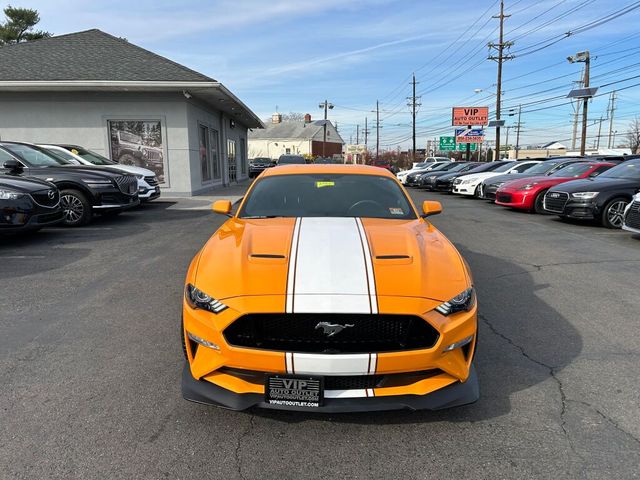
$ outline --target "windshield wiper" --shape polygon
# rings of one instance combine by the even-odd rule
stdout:
[[[285,216],[281,215],[257,215],[255,216],[244,216],[239,218],[244,219],[263,219],[278,218],[282,218]]]

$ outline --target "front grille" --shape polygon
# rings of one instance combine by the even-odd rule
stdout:
[[[511,203],[512,201],[512,196],[511,194],[503,193],[497,193],[496,198],[496,202]]]
[[[561,192],[548,192],[544,198],[544,208],[548,211],[556,213],[563,213],[567,202],[568,202],[569,196],[567,193]]]
[[[640,229],[640,201],[634,201],[629,208],[625,217],[624,221],[626,226],[637,229]]]
[[[159,185],[159,183],[156,176],[145,176],[144,179],[148,185],[149,184],[151,186],[155,186]]]
[[[131,175],[123,175],[122,176],[118,176],[115,180],[117,184],[120,191],[125,194],[132,195],[136,193],[138,189],[137,186],[137,180],[135,176]]]
[[[59,191],[56,189],[47,189],[30,193],[31,198],[39,205],[48,208],[52,208],[58,205],[60,199],[59,196]]]
[[[37,218],[37,223],[41,224],[45,224],[51,222],[62,220],[63,216],[63,212],[61,211],[59,212],[39,215]]]
[[[384,378],[384,375],[361,375],[357,376],[324,376],[324,388],[327,390],[346,390],[359,389],[376,388]]]
[[[316,353],[361,353],[398,351],[429,348],[436,344],[438,332],[428,323],[420,317],[407,315],[341,314],[250,314],[241,317],[225,329],[224,334],[226,341],[233,346],[281,351]],[[329,337],[320,325],[321,322],[343,325],[352,325]]]

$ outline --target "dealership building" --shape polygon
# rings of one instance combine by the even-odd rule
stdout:
[[[114,36],[95,29],[35,41],[0,47],[0,140],[79,145],[120,162],[142,166],[155,171],[160,181],[163,192],[172,195],[189,195],[202,194],[247,178],[248,170],[248,130],[264,128],[259,118],[220,82]]]

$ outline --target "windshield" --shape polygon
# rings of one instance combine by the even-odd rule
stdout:
[[[629,160],[618,165],[612,168],[601,174],[598,178],[606,177],[611,178],[620,178],[636,180],[640,180],[640,160]]]
[[[283,155],[279,158],[278,163],[281,164],[304,164],[306,163],[305,159],[301,156],[287,155]]]
[[[537,174],[543,175],[553,169],[562,162],[555,161],[544,161],[526,170],[526,173],[528,174],[539,175]]]
[[[271,160],[267,158],[254,158],[251,162],[255,164],[270,164],[271,162]]]
[[[258,180],[250,192],[238,216],[242,218],[297,217],[363,217],[393,219],[416,219],[415,213],[403,191],[393,179],[376,175],[344,174],[295,174],[271,176]]]
[[[591,169],[592,165],[585,163],[577,163],[571,164],[561,168],[552,174],[551,177],[571,178],[575,178],[579,177]]]
[[[43,150],[38,149],[31,146],[19,144],[4,144],[4,147],[11,152],[15,154],[30,167],[35,167],[58,166],[68,163],[51,153],[48,153]]]
[[[55,149],[43,147],[48,152],[53,154],[59,158],[62,158],[66,163],[76,165],[81,165],[82,163],[70,153],[64,150],[59,149]]]
[[[83,149],[73,148],[70,152],[75,153],[74,150],[77,151],[76,155],[77,155],[95,165],[117,165],[117,163],[101,155],[89,150]]]
[[[466,163],[453,163],[453,164],[449,166],[450,165],[444,166],[446,167],[440,170],[442,171],[457,172],[469,167],[470,166]]]
[[[421,163],[417,163],[413,168],[418,169],[423,168],[429,165],[428,164],[427,162],[419,162]]]
[[[514,166],[518,162],[509,162],[500,166],[494,170],[492,171],[497,172],[505,172],[507,171]]]

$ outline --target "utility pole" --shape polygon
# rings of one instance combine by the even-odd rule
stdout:
[[[368,124],[368,119],[369,118],[365,117],[365,125],[363,133],[364,137],[365,150],[369,149],[368,148],[368,136],[370,132],[369,133]]]
[[[359,124],[357,124],[356,127],[356,144],[359,144]]]
[[[515,159],[517,160],[519,156],[519,144],[521,128],[521,103],[518,108],[518,118],[516,136],[516,144]]]
[[[502,72],[502,66],[504,61],[512,59],[513,55],[505,55],[504,52],[505,48],[509,48],[514,42],[504,42],[504,19],[510,17],[510,15],[504,15],[504,0],[500,0],[500,14],[491,18],[499,18],[499,41],[497,44],[493,43],[489,43],[489,47],[497,51],[497,56],[489,56],[488,59],[497,61],[498,66],[497,75],[496,110],[496,121],[500,121],[501,107]],[[500,126],[496,126],[496,143],[495,148],[497,161],[501,158],[500,151]]]
[[[585,155],[587,134],[587,116],[589,97],[585,97],[583,101],[583,111],[581,139],[580,153],[581,157]],[[585,65],[584,86],[585,89],[589,88],[590,72],[590,56],[588,50],[586,53]]]
[[[616,95],[616,91],[612,91],[610,95],[610,102],[608,115],[609,117],[609,125],[608,144],[608,148],[612,148],[612,139],[613,125],[615,106]]]
[[[328,109],[333,109],[334,105],[330,103],[325,99],[325,101],[319,104],[319,108],[324,109],[323,137],[322,156],[326,158],[326,149],[327,131]],[[336,125],[336,131],[337,129],[337,123]]]
[[[418,99],[416,96],[416,83],[415,72],[412,78],[412,97],[407,98],[409,101],[408,105],[411,109],[412,117],[412,161],[415,162],[416,160],[416,121],[417,109],[420,104]]]
[[[603,119],[603,118],[601,115],[599,122],[599,126],[597,138],[596,143],[596,153],[598,153],[599,147],[600,145],[601,131]]]
[[[380,127],[379,110],[379,102],[377,99],[376,104],[376,161],[379,157],[379,142],[380,138],[379,131]]]

